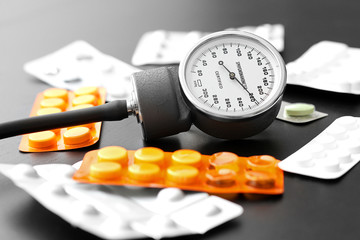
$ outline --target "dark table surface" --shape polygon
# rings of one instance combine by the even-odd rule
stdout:
[[[342,42],[354,47],[360,47],[359,14],[360,2],[327,0],[314,1],[264,0],[174,0],[132,1],[118,0],[105,1],[97,0],[81,0],[77,1],[63,0],[35,0],[31,1],[11,0],[0,0],[0,122],[27,117],[37,94],[50,86],[26,74],[23,70],[24,63],[54,51],[76,40],[85,40],[103,52],[129,63],[138,41],[144,32],[161,29],[179,31],[196,30],[210,32],[248,25],[254,26],[266,23],[282,23],[285,27],[285,49],[282,54],[286,63],[296,59],[313,44],[323,40]],[[323,180],[285,173],[285,192],[282,196],[252,197],[241,194],[233,201],[243,206],[245,211],[242,216],[207,233],[198,239],[360,239],[360,234],[360,166],[358,165],[344,176],[336,180]],[[358,116],[360,112],[360,96],[321,91],[297,86],[287,86],[283,100],[291,102],[305,101],[315,104],[318,110],[330,114],[325,118],[305,125],[295,125],[277,120],[265,131],[253,137],[237,141],[226,141],[210,137],[194,127],[188,132],[150,142],[143,142],[140,127],[133,117],[120,122],[104,122],[100,142],[88,148],[73,151],[25,154],[17,151],[21,136],[0,140],[0,163],[26,163],[30,164],[61,163],[72,164],[80,160],[87,151],[111,145],[119,145],[129,149],[137,149],[144,146],[157,146],[168,152],[187,147],[209,155],[221,151],[232,151],[242,156],[268,154],[282,160],[307,143],[337,118],[344,115]],[[0,174],[0,239],[98,239],[90,234],[75,228],[43,207],[4,176]],[[180,239],[194,239],[193,235]]]

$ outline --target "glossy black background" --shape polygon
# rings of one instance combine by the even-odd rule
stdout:
[[[144,32],[160,29],[182,31],[198,30],[211,32],[239,26],[282,23],[285,27],[285,49],[282,55],[286,63],[296,59],[313,44],[323,40],[343,42],[353,47],[360,47],[359,15],[360,1],[321,0],[317,1],[283,0],[272,1],[264,0],[130,0],[81,0],[77,1],[63,0],[32,0],[0,0],[0,122],[27,117],[37,94],[50,86],[26,74],[22,68],[24,63],[54,51],[76,40],[85,40],[103,52],[129,63],[138,41]],[[187,236],[179,239],[303,239],[359,239],[360,204],[360,166],[356,166],[341,179],[326,181],[285,173],[285,193],[281,196],[259,197],[240,195],[233,201],[243,206],[245,211],[242,216],[201,236]],[[80,160],[87,151],[111,145],[120,145],[129,149],[136,149],[145,146],[157,146],[168,152],[187,147],[209,155],[219,151],[231,151],[243,156],[259,154],[270,154],[282,160],[308,142],[337,118],[344,115],[358,116],[360,112],[359,96],[327,92],[296,86],[287,86],[283,100],[291,102],[303,101],[315,104],[318,110],[328,113],[328,117],[309,124],[295,125],[276,120],[267,130],[256,136],[240,141],[228,141],[212,138],[193,127],[189,132],[151,142],[143,142],[140,127],[132,117],[121,122],[104,122],[100,143],[91,147],[75,151],[25,154],[18,151],[19,137],[0,140],[0,162],[5,163],[26,163],[30,164],[59,163],[72,164]],[[11,181],[0,175],[0,239],[34,239],[38,240],[59,239],[97,239],[97,237],[75,228],[43,207],[23,191],[13,185]]]

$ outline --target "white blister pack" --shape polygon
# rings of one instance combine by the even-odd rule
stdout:
[[[287,84],[300,85],[318,89],[336,92],[356,94],[360,94],[360,78],[357,72],[360,66],[359,62],[360,52],[360,48],[352,48],[343,43],[328,41],[322,41],[312,46],[301,56],[296,60],[287,64]]]
[[[194,31],[186,32],[172,31],[158,30],[145,33],[139,41],[132,58],[132,64],[136,66],[151,64],[175,64],[180,62],[188,51],[204,36],[211,33],[206,32]],[[260,36],[272,43],[278,51],[283,51],[284,47],[284,26],[280,24],[265,24],[257,26],[247,26],[236,28],[225,29],[228,30],[233,30],[246,31]]]
[[[52,53],[24,64],[24,68],[25,72],[36,77],[52,86],[59,88],[63,88],[73,90],[86,86],[95,86],[106,87],[109,101],[116,99],[123,99],[128,97],[131,91],[130,75],[141,70],[111,56],[104,54],[85,41],[76,41]]]
[[[241,215],[243,211],[242,207],[229,201],[214,196],[210,196],[206,193],[194,192],[187,192],[174,188],[160,189],[111,186],[78,183],[72,180],[72,176],[77,168],[64,164],[51,164],[32,166],[25,164],[0,164],[0,172],[11,179],[16,185],[27,192],[45,207],[73,225],[104,239],[134,239],[148,237],[156,239],[202,233]],[[196,219],[202,223],[193,225],[188,223]]]
[[[351,116],[344,116],[337,119],[321,133],[300,149],[279,163],[278,165],[282,170],[312,177],[324,179],[333,179],[338,178],[343,175],[359,162],[360,158],[360,118]]]

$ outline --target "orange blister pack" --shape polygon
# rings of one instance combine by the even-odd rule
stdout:
[[[111,185],[124,185],[150,187],[156,188],[175,187],[185,190],[202,191],[212,193],[247,193],[270,194],[282,194],[284,191],[284,183],[283,171],[277,166],[280,161],[269,155],[265,155],[246,157],[240,157],[233,153],[229,152],[221,152],[211,155],[203,155],[196,151],[188,149],[181,149],[174,152],[165,152],[159,148],[151,147],[147,147],[136,150],[128,150],[119,146],[109,146],[98,150],[94,150],[85,154],[81,166],[77,172],[73,175],[73,179],[80,182],[89,183]]]
[[[19,146],[19,150],[25,152],[45,152],[54,151],[75,149],[93,145],[99,140],[102,122],[96,122],[82,125],[44,131],[23,135]],[[106,97],[106,89],[99,87],[83,87],[74,91],[70,91],[65,89],[55,88],[48,89],[38,94],[34,102],[30,115],[30,117],[35,116],[57,113],[76,109],[87,108],[104,104]]]

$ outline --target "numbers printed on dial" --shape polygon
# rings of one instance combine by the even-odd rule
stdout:
[[[232,41],[232,42],[214,44],[211,48],[202,49],[202,51],[197,52],[190,62],[191,72],[190,79],[186,80],[192,82],[190,89],[192,93],[198,100],[209,107],[218,111],[229,112],[245,112],[256,108],[264,102],[270,94],[274,85],[275,74],[270,59],[262,48],[256,46],[252,46]]]

